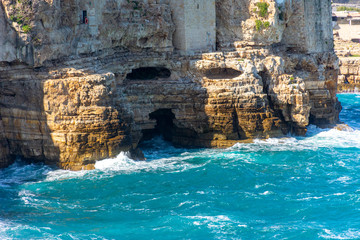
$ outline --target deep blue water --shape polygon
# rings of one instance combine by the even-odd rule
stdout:
[[[352,127],[354,131],[321,130],[311,126],[307,137],[291,137],[280,139],[259,140],[249,144],[238,144],[232,148],[219,150],[209,149],[194,150],[174,148],[158,138],[144,145],[148,162],[133,162],[123,153],[116,158],[98,162],[96,170],[76,172],[57,170],[38,164],[27,165],[19,161],[8,168],[0,171],[0,239],[268,239],[360,239],[360,95],[350,94],[343,94],[338,96],[344,107],[340,119]]]

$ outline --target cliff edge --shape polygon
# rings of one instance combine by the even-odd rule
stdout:
[[[16,156],[43,162],[71,170],[92,169],[96,160],[115,156],[121,151],[130,151],[139,156],[138,143],[159,133],[176,145],[192,147],[227,147],[239,141],[283,135],[288,133],[305,134],[308,124],[325,125],[338,123],[341,106],[336,97],[338,60],[334,53],[330,1],[326,0],[311,1],[297,0],[275,1],[271,0],[99,0],[2,0],[0,6],[0,167],[7,167]]]

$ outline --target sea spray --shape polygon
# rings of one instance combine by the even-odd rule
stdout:
[[[284,138],[273,138],[265,140],[256,140],[252,143],[240,143],[228,149],[192,149],[176,148],[159,138],[142,144],[147,161],[132,161],[125,152],[114,158],[96,162],[96,170],[75,172],[50,168],[42,164],[27,164],[19,160],[7,169],[0,170],[0,239],[7,239],[273,239],[359,239],[360,193],[360,102],[359,95],[342,94],[338,96],[344,105],[341,120],[351,127],[354,131],[340,131],[333,129],[321,129],[311,125],[306,137],[288,136]]]

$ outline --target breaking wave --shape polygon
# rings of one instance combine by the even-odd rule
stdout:
[[[344,110],[340,118],[353,129],[342,132],[334,129],[321,129],[310,126],[306,137],[273,138],[265,140],[256,140],[252,143],[240,143],[228,149],[193,149],[175,148],[158,137],[142,145],[147,161],[133,161],[127,153],[121,153],[115,158],[98,161],[94,170],[74,172],[51,168],[42,164],[26,164],[19,159],[11,166],[0,171],[0,239],[185,239],[353,239],[360,239],[358,224],[360,220],[360,120],[360,100],[358,95],[343,94],[339,96],[343,102]]]

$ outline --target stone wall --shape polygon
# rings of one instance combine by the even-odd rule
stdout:
[[[309,1],[294,0],[296,1],[286,1],[284,9],[286,9],[285,14],[285,19],[288,19],[287,25],[284,31],[282,42],[290,47],[293,51],[310,52],[316,52],[333,51],[333,37],[332,22],[328,19],[331,14],[331,2],[318,0]]]
[[[185,14],[186,13],[185,8],[184,0],[180,1],[171,1],[170,4],[171,4],[173,20],[175,24],[176,28],[174,34],[173,43],[175,48],[178,49],[182,50],[186,50],[186,44],[185,37],[186,33]]]
[[[340,69],[338,81],[338,91],[341,92],[359,92],[360,90],[360,58],[358,57],[340,57]]]
[[[178,1],[170,1],[176,27],[174,42],[175,48],[185,51],[214,51],[216,42],[216,23],[215,0],[182,0]]]
[[[360,92],[360,71],[359,67],[360,61],[360,43],[356,43],[349,41],[341,40],[338,36],[335,40],[335,51],[339,58],[339,67],[338,88],[338,92]]]
[[[331,1],[313,0],[315,1],[305,1],[305,17],[306,25],[304,33],[307,38],[307,48],[309,52],[322,52],[333,51],[334,47],[333,42],[333,36],[332,23],[329,19],[329,14],[331,17]]]
[[[340,24],[336,25],[339,27],[336,30],[338,33],[341,39],[351,41],[349,40],[356,39],[360,39],[360,25],[351,25],[348,23],[346,24]]]

